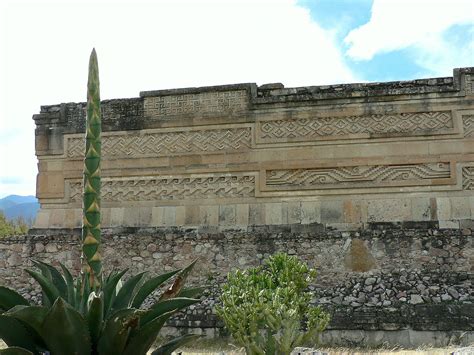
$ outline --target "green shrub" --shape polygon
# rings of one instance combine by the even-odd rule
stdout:
[[[217,314],[223,321],[235,340],[246,349],[247,354],[290,354],[293,349],[310,341],[315,341],[319,333],[324,330],[329,321],[329,315],[318,306],[311,306],[312,293],[308,291],[309,283],[315,279],[316,271],[294,257],[281,253],[277,253],[266,260],[263,266],[253,268],[243,271],[239,270],[229,273],[227,282],[223,287],[221,298],[222,306],[215,307]]]

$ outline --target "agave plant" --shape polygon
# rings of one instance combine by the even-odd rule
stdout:
[[[192,298],[201,292],[201,288],[183,289],[184,283],[195,262],[184,268],[146,279],[143,272],[131,277],[121,286],[121,279],[127,271],[113,272],[103,279],[100,251],[101,234],[100,225],[100,192],[101,120],[99,77],[96,53],[94,49],[90,56],[87,102],[86,146],[84,164],[84,179],[82,249],[83,269],[75,282],[68,268],[61,264],[62,273],[51,265],[38,261],[33,262],[40,271],[26,270],[41,286],[43,297],[41,306],[32,305],[18,293],[6,287],[0,287],[0,308],[3,312],[0,316],[0,336],[10,348],[0,351],[0,353],[8,354],[95,355],[135,355],[146,354],[157,337],[160,330],[172,314],[200,300]],[[170,288],[164,292],[154,305],[147,309],[141,309],[146,298],[172,277],[176,277]],[[168,354],[195,336],[187,335],[172,340],[151,353],[153,354]]]
[[[61,263],[62,273],[51,265],[38,261],[34,261],[39,270],[26,270],[41,286],[43,294],[43,306],[31,305],[26,299],[13,290],[6,287],[0,287],[0,309],[4,312],[0,317],[0,336],[10,348],[0,353],[23,354],[39,354],[46,353],[66,355],[67,354],[146,354],[154,342],[161,328],[173,313],[199,301],[193,298],[201,292],[202,288],[183,288],[184,282],[196,261],[184,268],[165,273],[148,279],[145,273],[140,273],[130,278],[120,286],[122,278],[127,270],[110,273],[104,282],[101,293],[97,295],[89,283],[89,278],[78,277],[75,283],[68,269]],[[152,352],[152,354],[168,354],[186,342],[192,340],[195,336],[187,335],[172,340]],[[142,309],[143,303],[150,295],[173,277],[176,277],[170,288],[163,292],[157,301],[149,309]]]

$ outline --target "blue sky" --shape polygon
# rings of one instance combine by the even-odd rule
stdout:
[[[34,152],[34,124],[31,118],[43,105],[85,100],[88,56],[92,47],[97,48],[101,77],[102,99],[138,96],[139,92],[145,90],[251,82],[259,83],[282,82],[286,87],[374,81],[407,80],[430,77],[451,76],[454,67],[474,66],[474,0],[205,0],[0,0],[0,198],[9,194],[35,194],[35,179],[37,172],[37,162]]]

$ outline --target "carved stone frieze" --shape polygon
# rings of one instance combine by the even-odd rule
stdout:
[[[422,134],[433,133],[453,128],[453,119],[450,111],[436,111],[432,112],[402,113],[393,114],[360,116],[327,117],[286,120],[264,121],[260,122],[257,136],[260,142],[269,143],[287,141],[297,141],[311,139],[321,139],[335,137],[340,137],[353,135],[390,134],[398,135],[403,134],[412,135],[418,133]]]
[[[129,201],[181,200],[186,199],[200,199],[233,198],[253,197],[255,194],[255,176],[248,174],[223,174],[219,175],[197,175],[169,177],[155,176],[151,177],[105,178],[102,179],[101,196],[102,201],[116,201],[120,202]],[[82,182],[78,181],[69,181],[70,201],[77,202],[81,200],[82,196]]]
[[[102,153],[104,158],[117,157],[128,157],[159,156],[168,154],[197,153],[213,151],[241,150],[250,148],[251,142],[251,129],[247,127],[241,128],[185,131],[173,132],[132,134],[108,135],[104,135],[102,139]],[[80,157],[84,156],[84,141],[83,137],[69,137],[67,145],[67,155],[69,158]]]
[[[422,164],[382,165],[354,166],[319,168],[283,169],[266,171],[266,186],[270,189],[277,189],[281,188],[292,189],[319,189],[342,188],[398,186],[413,185],[422,185],[431,184],[433,180],[449,178],[451,176],[449,163],[424,163]]]

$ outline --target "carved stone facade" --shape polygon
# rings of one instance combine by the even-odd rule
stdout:
[[[103,118],[103,194],[103,227],[148,227],[173,226],[247,229],[256,225],[296,225],[317,224],[341,230],[360,229],[373,222],[407,222],[428,221],[453,228],[462,228],[472,222],[474,214],[474,98],[472,87],[474,68],[454,69],[453,77],[397,82],[285,88],[280,84],[258,86],[250,84],[142,92],[138,98],[104,101],[102,106]],[[81,190],[85,103],[69,103],[42,107],[40,114],[34,116],[36,123],[36,151],[39,162],[37,193],[41,206],[36,223],[37,228],[75,228],[80,226]]]

